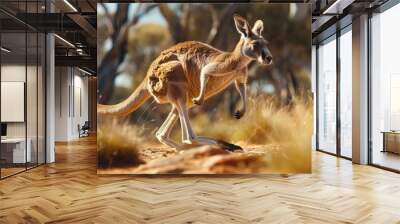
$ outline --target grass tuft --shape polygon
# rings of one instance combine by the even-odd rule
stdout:
[[[100,168],[122,167],[129,166],[136,166],[144,163],[139,157],[138,151],[140,144],[145,141],[143,128],[138,128],[131,125],[125,121],[120,121],[116,119],[103,119],[106,121],[100,122],[97,134],[98,166]]]

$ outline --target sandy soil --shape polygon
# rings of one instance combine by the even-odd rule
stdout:
[[[249,173],[258,172],[258,167],[262,166],[262,161],[259,160],[269,149],[275,146],[247,145],[241,150],[230,152],[217,146],[193,146],[181,151],[177,151],[172,148],[157,144],[150,144],[145,146],[139,152],[139,158],[147,163],[138,167],[115,168],[109,169],[99,169],[97,174],[150,174],[181,173],[197,173],[201,174],[216,173]]]
[[[195,145],[187,146],[187,148],[181,151],[177,151],[177,150],[161,144],[154,143],[152,144],[147,144],[143,147],[144,148],[139,150],[139,158],[144,161],[147,162],[153,161],[159,159],[172,157],[176,155],[178,155],[182,153],[186,150],[197,147],[199,147],[202,145]],[[237,144],[241,146],[242,146],[243,150],[244,151],[238,150],[232,153],[239,153],[253,155],[261,155],[265,154],[268,150],[268,149],[277,147],[278,146],[270,145],[269,146],[263,145],[246,145],[242,143],[243,144]]]

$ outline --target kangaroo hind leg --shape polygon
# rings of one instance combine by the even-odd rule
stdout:
[[[170,138],[170,134],[175,124],[178,117],[177,111],[176,110],[174,106],[166,119],[159,129],[156,133],[156,138],[162,143],[170,147],[178,149],[179,147],[179,145],[172,140]]]
[[[181,124],[182,132],[183,143],[186,144],[190,144],[211,145],[217,145],[227,150],[232,151],[239,149],[243,149],[241,147],[227,142],[210,138],[206,137],[198,136],[196,136],[191,126],[188,114],[187,106],[186,108],[185,104],[180,101],[178,101],[176,107],[178,111],[179,116]]]

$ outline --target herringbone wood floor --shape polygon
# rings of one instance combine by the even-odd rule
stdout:
[[[313,175],[290,175],[286,177],[277,175],[237,176],[191,176],[187,177],[161,176],[96,176],[96,147],[94,137],[82,141],[57,146],[57,163],[43,166],[19,175],[0,181],[0,223],[169,223],[173,224],[184,223],[372,223],[400,223],[400,175],[371,167],[354,165],[349,161],[320,153],[313,153]]]

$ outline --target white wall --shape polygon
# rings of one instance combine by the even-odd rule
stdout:
[[[56,141],[68,141],[76,139],[79,137],[78,129],[78,125],[83,125],[85,121],[88,121],[88,78],[81,72],[78,69],[70,67],[56,67],[56,80],[55,87],[56,85],[55,98],[55,129],[56,127],[55,138]]]
[[[25,82],[26,69],[25,64],[23,65],[13,64],[10,64],[6,65],[2,65],[1,68],[1,81],[12,81]],[[10,137],[25,137],[25,123],[23,122],[13,122],[11,123],[7,123],[7,136]],[[8,108],[1,108],[1,110],[5,110]]]
[[[69,82],[69,76],[67,75],[69,70],[67,67],[56,67],[55,70],[55,141],[68,141],[68,106],[69,108],[68,102],[69,98],[68,94]]]
[[[34,71],[36,75],[36,67],[30,66],[25,67],[25,65],[13,64],[5,64],[1,66],[1,81],[6,82],[26,82],[25,78],[26,74],[26,68],[29,75]],[[7,122],[7,133],[8,137],[25,137],[25,122]],[[29,105],[26,106],[36,107],[36,88],[27,88],[27,98],[28,96],[27,102]],[[37,115],[32,113],[27,113],[28,122],[35,121],[35,125],[36,123]],[[29,86],[33,85],[36,86],[36,80],[29,79]],[[29,124],[27,128],[33,127],[33,124]],[[1,110],[7,110],[7,108],[1,108]],[[30,133],[28,129],[28,138]],[[34,105],[30,103],[35,102]],[[34,128],[36,131],[36,126]]]
[[[26,108],[25,105],[20,108],[20,112],[27,115],[26,120],[19,122],[5,122],[7,125],[7,137],[12,138],[25,138],[25,134],[29,140],[29,146],[31,149],[32,161],[35,162],[38,157],[40,163],[44,163],[45,138],[44,140],[45,131],[44,128],[45,124],[44,115],[44,84],[43,80],[44,76],[41,65],[38,67],[30,65],[26,66],[23,64],[14,63],[12,64],[2,64],[1,69],[1,82],[24,82],[26,85]],[[6,110],[17,110],[10,107],[2,107],[1,110],[8,113],[14,113]],[[20,90],[22,95],[24,94],[24,90]],[[3,95],[2,95],[2,97],[8,97]]]
[[[24,122],[25,120],[24,116],[25,100],[25,82],[7,82],[1,81],[1,108],[7,108],[1,111],[1,122]],[[36,105],[33,106],[36,108]]]

